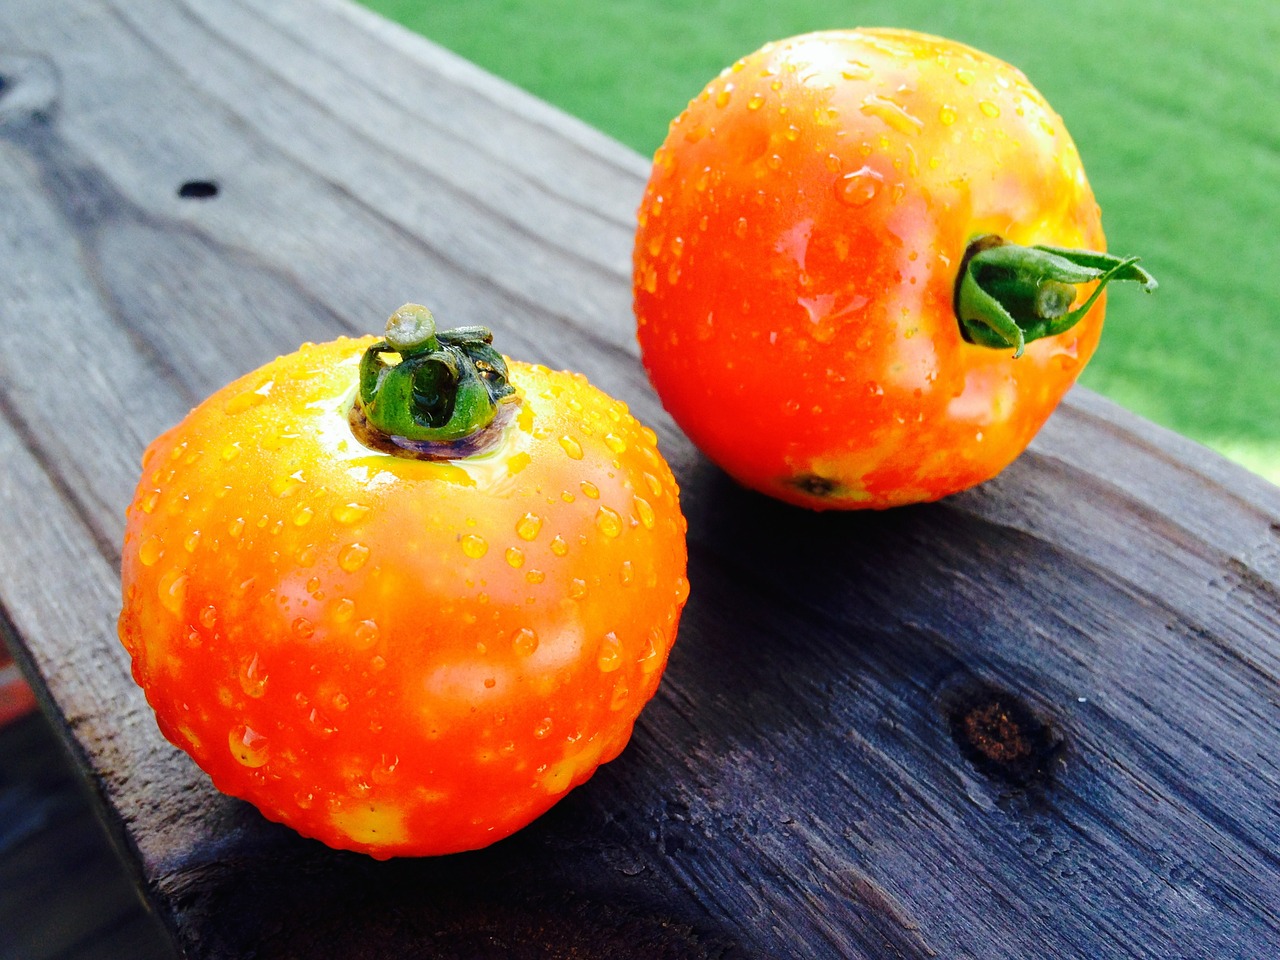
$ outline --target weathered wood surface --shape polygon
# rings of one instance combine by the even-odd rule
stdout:
[[[0,4],[0,594],[5,625],[153,904],[187,957],[1147,957],[1156,958],[1280,956],[1280,490],[1080,389],[1074,392],[1027,454],[993,483],[940,504],[874,515],[812,516],[741,491],[697,455],[661,411],[636,359],[629,302],[631,220],[648,165],[641,158],[448,54],[337,0],[85,0],[57,3]],[[160,737],[114,636],[119,540],[143,445],[212,388],[300,342],[373,329],[404,300],[426,301],[451,324],[488,323],[510,354],[582,371],[654,426],[680,480],[690,528],[692,594],[664,683],[626,752],[532,827],[485,851],[443,859],[378,863],[307,842],[215,792],[201,773]],[[984,756],[970,737],[993,703],[1018,726],[1031,758],[1008,765]],[[182,197],[181,185],[208,181],[215,197]]]
[[[9,960],[163,960],[174,957],[167,936],[144,906],[98,823],[82,778],[63,754],[51,725],[38,713],[33,713],[0,728],[0,956]]]

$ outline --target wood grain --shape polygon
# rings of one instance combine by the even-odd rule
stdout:
[[[872,515],[812,516],[742,491],[701,458],[661,411],[635,356],[629,293],[631,222],[648,164],[604,137],[439,49],[339,0],[265,0],[17,3],[0,6],[0,206],[0,599],[7,628],[145,891],[186,957],[1273,957],[1280,954],[1280,680],[1280,490],[1080,389],[1073,392],[1029,452],[993,483],[938,504]],[[654,426],[679,479],[689,520],[692,594],[664,683],[625,754],[527,830],[483,852],[433,860],[378,863],[307,842],[215,791],[194,765],[160,738],[113,633],[122,517],[144,444],[211,389],[301,342],[374,329],[404,300],[425,301],[451,325],[487,323],[510,354],[582,371]],[[214,184],[215,196],[181,197],[189,182]]]

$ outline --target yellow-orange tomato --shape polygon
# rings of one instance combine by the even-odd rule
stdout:
[[[226,386],[150,446],[126,526],[120,635],[164,735],[193,756],[222,791],[251,801],[267,816],[326,843],[379,857],[444,853],[482,847],[528,823],[624,748],[639,712],[659,683],[687,592],[684,529],[677,487],[649,429],[581,377],[508,360],[513,396],[500,434],[486,450],[451,460],[408,459],[362,445],[348,425],[361,357],[374,338],[303,347]]]
[[[1104,250],[1099,211],[1074,145],[1060,119],[1017,69],[958,43],[901,30],[856,30],[813,34],[767,45],[723,72],[674,121],[656,158],[640,212],[634,257],[635,308],[644,364],[667,409],[700,449],[743,484],[784,500],[815,508],[885,507],[942,497],[995,476],[1028,444],[1093,353],[1104,321],[1102,298],[1070,330],[1000,350],[966,341],[954,311],[958,274],[974,239],[993,236],[1013,244]],[[1079,305],[1096,285],[1085,281],[1058,304],[1058,313]]]

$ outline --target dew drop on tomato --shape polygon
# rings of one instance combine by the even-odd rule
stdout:
[[[596,515],[596,526],[604,536],[611,539],[619,536],[623,529],[623,522],[621,516],[608,506],[600,505]]]
[[[597,656],[597,666],[603,672],[611,672],[617,670],[622,664],[622,646],[615,633],[611,631],[603,636]]]
[[[356,649],[367,650],[377,643],[380,633],[377,623],[371,619],[366,619],[357,624],[353,633]]]
[[[515,529],[517,534],[522,540],[531,541],[535,539],[541,529],[543,521],[540,517],[532,513],[526,513],[517,521]]]
[[[262,767],[269,759],[269,743],[266,737],[258,733],[245,724],[239,724],[231,729],[228,738],[229,746],[233,756],[239,763],[250,768]]]
[[[355,502],[349,502],[333,506],[331,516],[335,522],[348,527],[356,523],[369,513],[371,507]]]
[[[530,656],[537,650],[539,643],[538,635],[532,628],[522,627],[516,631],[512,637],[512,648],[519,656]]]
[[[341,552],[339,556],[339,564],[344,571],[354,572],[360,569],[369,558],[370,550],[368,546],[357,542],[347,545]]]
[[[488,547],[487,541],[481,536],[474,534],[467,534],[461,538],[461,544],[464,554],[473,559],[478,559],[482,557],[487,553]]]

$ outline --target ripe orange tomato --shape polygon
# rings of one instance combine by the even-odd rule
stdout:
[[[384,407],[398,395],[394,377],[410,368],[410,349],[397,351],[391,325],[385,341],[341,339],[284,356],[218,391],[146,450],[141,482],[127,514],[119,633],[165,736],[192,755],[219,788],[311,838],[378,857],[447,853],[484,846],[531,821],[625,747],[638,714],[657,689],[687,593],[685,539],[677,485],[648,428],[582,377],[504,359],[484,343],[482,327],[437,337],[411,385],[419,424],[429,433],[465,405],[464,388],[480,383],[495,399],[481,433],[448,440],[376,437],[374,395]],[[406,306],[392,319],[420,323],[427,311]],[[441,376],[460,390],[431,395]]]
[[[674,121],[656,157],[640,211],[634,254],[635,309],[644,365],[667,410],[702,451],[743,484],[781,499],[813,508],[876,508],[936,499],[991,478],[1024,449],[1089,359],[1102,331],[1104,301],[1087,299],[1113,278],[1155,283],[1131,261],[1100,253],[1105,243],[1097,205],[1064,123],[1018,70],[964,45],[907,31],[875,29],[811,34],[768,45],[724,70]]]

